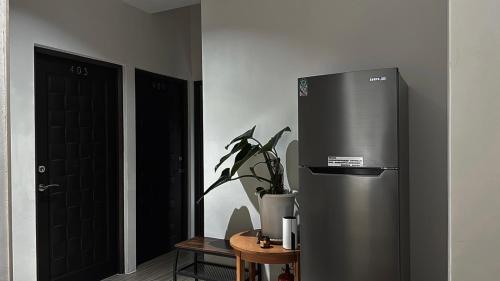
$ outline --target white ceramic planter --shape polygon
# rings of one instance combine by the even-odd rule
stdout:
[[[258,196],[261,222],[262,234],[271,238],[271,240],[280,241],[282,240],[282,221],[283,217],[293,216],[294,212],[295,193],[290,194],[266,194],[261,198],[259,194]]]

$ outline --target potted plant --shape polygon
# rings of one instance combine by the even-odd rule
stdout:
[[[284,169],[279,156],[275,148],[283,133],[292,131],[288,126],[276,133],[265,145],[253,137],[255,126],[231,141],[225,148],[230,151],[220,159],[219,163],[215,167],[216,172],[222,164],[232,156],[236,154],[232,167],[223,169],[219,178],[205,191],[203,195],[198,201],[215,188],[225,183],[243,178],[254,178],[265,186],[256,187],[256,194],[258,197],[262,230],[262,234],[268,236],[273,240],[281,240],[282,236],[282,218],[288,216],[293,216],[295,198],[295,194],[284,186]],[[236,174],[251,157],[262,155],[263,160],[250,167],[250,174],[242,175]],[[265,176],[259,175],[256,171],[256,167],[260,165],[265,166],[269,174]]]

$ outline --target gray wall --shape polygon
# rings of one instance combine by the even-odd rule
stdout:
[[[10,193],[9,162],[10,158],[9,149],[9,137],[8,90],[8,44],[7,40],[8,28],[8,1],[4,0],[0,0],[0,280],[5,281],[9,281],[11,277],[11,252],[10,243],[11,239],[10,206]]]
[[[499,280],[500,272],[500,203],[500,173],[498,167],[500,156],[500,90],[498,81],[500,76],[500,2],[496,0],[471,1],[465,0],[451,0],[450,5],[450,152],[450,211],[451,281],[468,281],[472,280],[491,281]]]
[[[296,185],[297,131],[297,88],[296,81],[297,77],[355,70],[398,66],[410,87],[411,227],[412,281],[447,280],[447,60],[448,2],[444,0],[352,0],[273,0],[204,0],[202,4],[202,28],[204,92],[205,186],[216,179],[213,168],[224,151],[224,145],[233,137],[256,124],[258,138],[266,138],[285,125],[290,125],[293,131],[283,139],[277,150],[288,161],[288,181],[291,186]],[[205,198],[205,219],[206,235],[223,237],[243,228],[259,227],[259,220],[251,187],[244,188],[240,182],[234,182],[219,188]],[[245,182],[246,186],[256,184]]]
[[[10,71],[11,93],[12,149],[12,185],[13,227],[13,251],[14,281],[36,280],[35,199],[35,148],[34,125],[34,45],[40,45],[122,65],[124,74],[124,82],[125,172],[125,237],[126,271],[134,271],[136,266],[135,253],[135,92],[134,71],[135,67],[166,75],[191,80],[190,23],[190,7],[151,15],[124,4],[119,0],[46,0],[42,1],[24,0],[11,1],[11,43],[10,56],[12,62]]]
[[[190,28],[191,50],[191,65],[192,77],[193,81],[197,81],[202,80],[202,53],[201,30],[201,5],[194,5],[190,7],[191,30]]]

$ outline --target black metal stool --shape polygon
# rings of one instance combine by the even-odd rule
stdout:
[[[177,281],[177,276],[184,276],[193,278],[197,281],[199,279],[209,281],[232,281],[236,280],[236,270],[235,266],[226,265],[200,260],[199,255],[210,255],[235,259],[235,254],[229,243],[229,240],[205,237],[194,237],[194,238],[181,242],[175,245],[176,249],[176,256],[174,264],[173,276],[173,280]],[[193,253],[194,257],[193,262],[178,268],[179,256],[181,251],[189,252]],[[262,281],[262,270],[260,264],[257,269],[257,277],[259,281]],[[245,277],[248,279],[248,270]]]

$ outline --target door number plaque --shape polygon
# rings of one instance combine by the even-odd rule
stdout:
[[[89,74],[87,67],[82,66],[78,66],[72,65],[70,68],[70,72],[77,75],[86,76]]]

